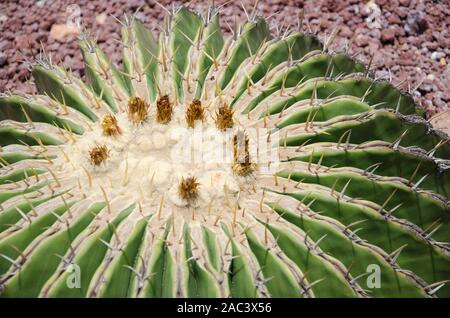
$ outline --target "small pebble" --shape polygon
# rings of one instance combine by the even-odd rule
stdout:
[[[2,53],[0,53],[0,67],[4,67],[2,66],[6,65],[7,61],[7,57],[6,54]]]
[[[431,54],[431,59],[434,60],[438,60],[444,57],[445,57],[445,53],[440,52],[436,52],[436,51]]]

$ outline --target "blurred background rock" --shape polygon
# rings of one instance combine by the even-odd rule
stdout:
[[[428,116],[447,110],[450,98],[450,0],[304,0],[260,0],[258,6],[259,12],[270,20],[274,29],[279,28],[296,27],[299,13],[304,10],[303,29],[318,33],[320,38],[339,28],[331,49],[342,50],[351,44],[350,53],[366,63],[373,57],[372,68],[378,77],[391,78],[393,83],[406,90],[410,90],[418,103],[424,105]],[[34,89],[29,79],[30,73],[24,60],[31,60],[43,47],[54,63],[62,63],[80,76],[84,76],[84,67],[77,42],[78,29],[75,24],[80,21],[82,25],[98,42],[100,46],[117,65],[121,64],[120,24],[118,20],[125,14],[133,14],[139,9],[137,16],[150,28],[158,32],[166,9],[185,3],[196,10],[204,10],[212,1],[179,1],[159,0],[160,5],[152,0],[113,0],[109,1],[93,0],[0,0],[0,92],[18,90],[30,92]],[[251,11],[255,1],[216,1],[215,5],[222,6],[222,19],[233,25],[235,19],[239,21],[245,18],[245,10]],[[227,24],[222,22],[223,32],[229,32]]]

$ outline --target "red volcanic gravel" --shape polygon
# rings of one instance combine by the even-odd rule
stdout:
[[[368,1],[350,0],[260,0],[258,6],[259,12],[270,19],[274,29],[297,25],[299,11],[304,10],[303,29],[317,32],[321,38],[340,28],[331,48],[341,50],[351,42],[350,54],[358,54],[358,58],[366,62],[373,56],[372,69],[376,71],[376,75],[387,78],[391,77],[394,83],[405,89],[409,87],[418,102],[425,107],[429,116],[447,109],[450,97],[450,0],[372,0]],[[62,63],[80,76],[84,76],[84,67],[75,35],[68,35],[58,41],[50,35],[53,26],[80,18],[85,29],[98,40],[99,45],[116,64],[120,66],[122,55],[120,42],[120,24],[113,16],[120,18],[125,14],[131,14],[139,10],[138,17],[158,33],[166,10],[151,0],[116,0],[106,1],[70,0],[0,0],[0,92],[18,90],[30,92],[35,88],[28,81],[30,73],[24,60],[31,60],[43,46],[54,62]],[[215,1],[216,5],[225,4],[221,10],[222,16],[230,25],[246,17],[241,3],[245,4],[245,10],[251,11],[254,1]],[[190,1],[190,7],[201,9],[207,7],[211,1]],[[175,1],[160,0],[161,5],[169,8],[187,1]],[[226,24],[222,23],[224,31],[228,32]],[[70,6],[74,2],[78,7]]]

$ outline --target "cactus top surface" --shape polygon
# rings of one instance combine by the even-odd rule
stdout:
[[[219,11],[213,7],[201,15],[183,7],[170,11],[158,39],[134,16],[123,19],[123,69],[113,65],[93,40],[83,33],[79,41],[86,65],[86,83],[42,56],[31,69],[39,94],[0,95],[0,297],[450,297],[450,288],[445,282],[450,279],[450,148],[448,136],[430,127],[409,95],[378,79],[362,64],[344,53],[329,52],[331,37],[322,42],[314,35],[296,30],[272,31],[265,19],[254,12],[227,37],[221,33]]]

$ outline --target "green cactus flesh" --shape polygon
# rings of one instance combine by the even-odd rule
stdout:
[[[158,40],[134,16],[123,21],[123,69],[117,68],[87,35],[80,36],[80,45],[86,65],[86,83],[44,58],[38,59],[32,70],[38,94],[0,95],[0,297],[450,297],[450,216],[450,148],[448,136],[430,127],[411,97],[386,82],[374,79],[365,66],[344,54],[332,53],[314,35],[298,32],[272,35],[265,19],[252,16],[228,37],[222,36],[218,12],[213,8],[204,16],[181,7],[167,17]],[[245,132],[256,127],[265,132],[263,141],[279,155],[279,162],[236,163],[236,159],[211,163],[185,162],[183,155],[174,157],[184,136],[175,132],[182,127],[189,132],[206,127],[225,137],[227,130]],[[213,139],[203,147],[206,154],[222,145]]]

